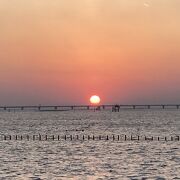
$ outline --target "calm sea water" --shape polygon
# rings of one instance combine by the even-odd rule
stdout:
[[[176,141],[122,141],[89,140],[83,141],[79,140],[41,141],[24,140],[20,141],[10,140],[5,141],[0,139],[0,180],[54,180],[73,179],[77,180],[96,179],[100,180],[104,179],[111,180],[115,179],[126,180],[165,180],[175,180],[180,179],[180,142]],[[180,135],[180,110],[123,110],[117,113],[113,113],[109,111],[100,111],[96,112],[88,111],[45,112],[0,112],[0,135],[28,135],[38,134],[59,135],[78,135],[117,135],[128,134],[126,135],[168,136]]]

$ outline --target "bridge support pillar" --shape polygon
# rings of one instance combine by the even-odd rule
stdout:
[[[120,110],[120,106],[118,105],[116,105],[112,107],[112,112],[119,112]]]

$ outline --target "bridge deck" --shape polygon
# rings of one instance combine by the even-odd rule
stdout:
[[[117,111],[118,111],[121,109],[180,109],[180,104],[155,104],[133,105],[129,105],[117,104],[115,105],[63,105],[53,105],[47,106],[49,105],[41,106],[42,105],[36,106],[0,106],[0,110],[8,111],[13,110],[21,110],[21,111],[26,110],[30,110],[47,111],[55,111],[72,110],[94,110],[94,109],[98,110],[111,109]]]

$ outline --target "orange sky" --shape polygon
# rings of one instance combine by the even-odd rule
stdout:
[[[0,0],[0,97],[2,105],[7,104],[84,104],[89,103],[89,97],[93,94],[97,94],[101,96],[103,104],[116,103],[135,103],[139,104],[144,103],[175,103],[180,102],[180,0],[174,0],[77,0],[33,0],[29,1],[19,0]]]

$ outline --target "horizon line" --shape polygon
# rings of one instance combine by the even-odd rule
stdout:
[[[114,105],[123,106],[175,106],[179,105],[180,107],[180,103],[158,103],[152,104],[154,103],[149,104],[145,103],[146,104],[134,104],[136,103],[130,104],[125,104],[115,103],[113,104],[81,104],[77,105],[79,104],[65,105],[44,105],[40,104],[36,105],[0,105],[0,108],[9,107],[73,107],[71,106],[76,107],[83,107],[92,106],[90,107],[97,106],[116,106]]]

